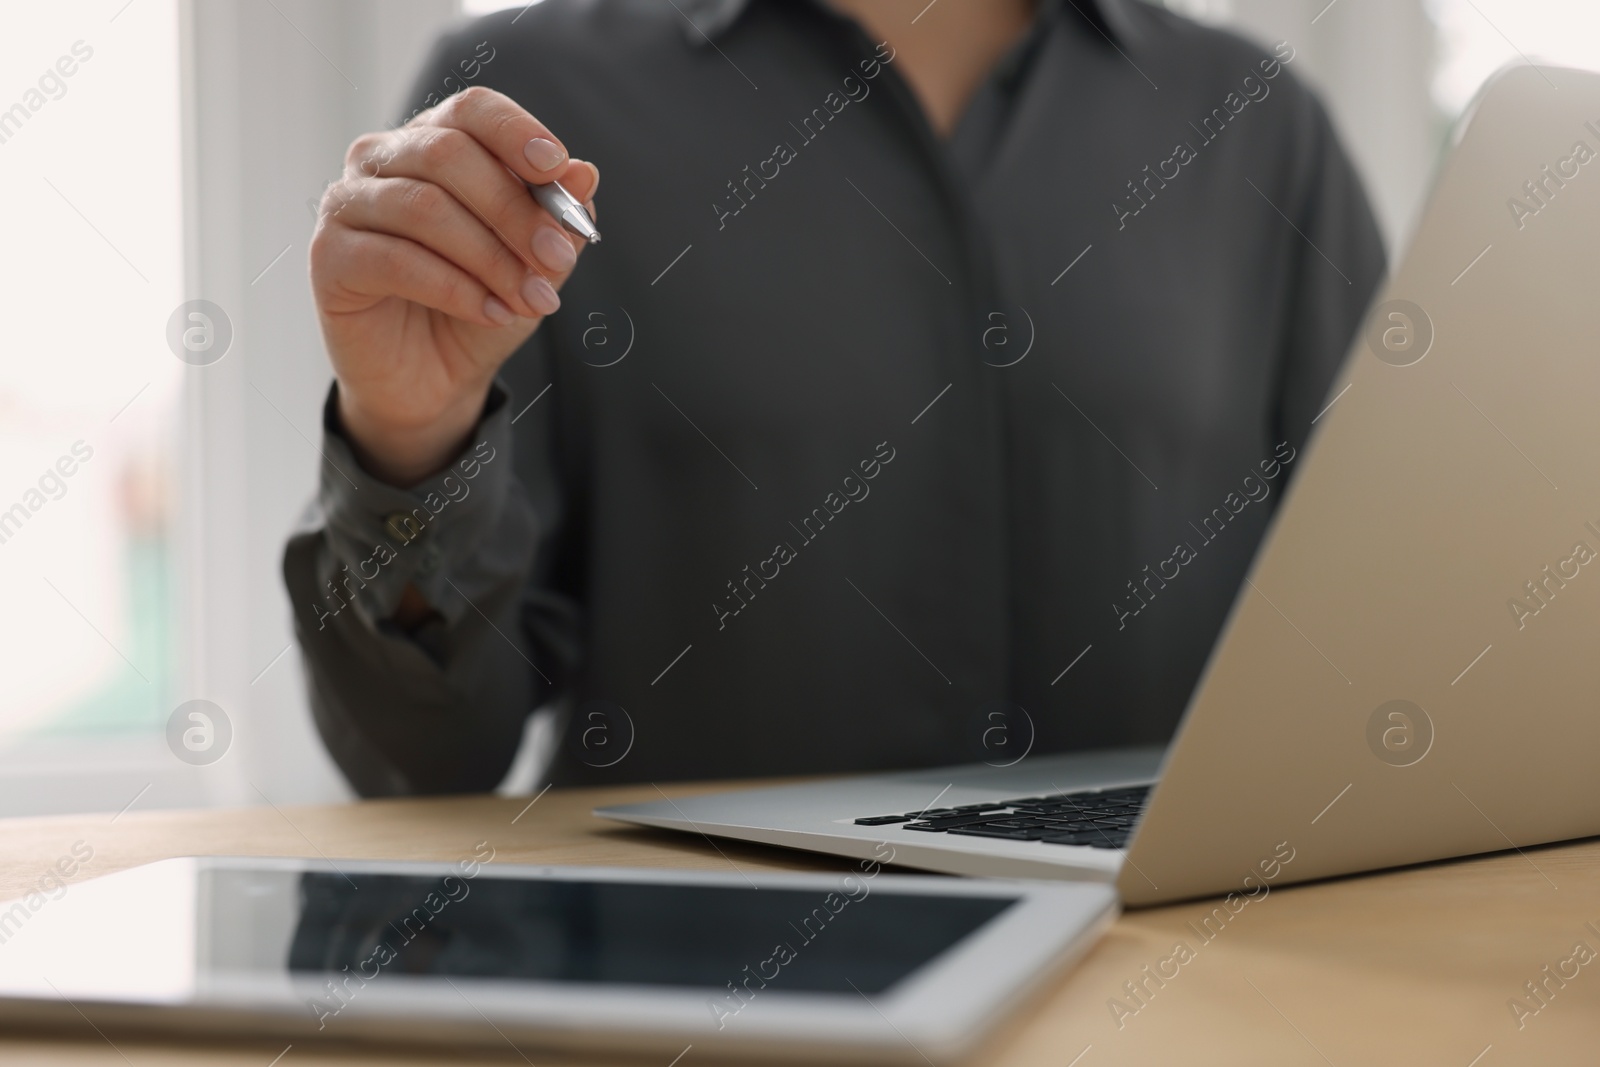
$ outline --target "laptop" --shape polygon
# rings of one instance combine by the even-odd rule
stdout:
[[[860,858],[886,843],[903,865],[964,875],[1113,881],[1128,907],[1228,893],[1229,906],[1289,883],[1600,834],[1600,795],[1592,786],[1600,732],[1600,327],[1593,293],[1600,257],[1600,73],[1523,65],[1501,72],[1481,92],[1460,127],[1402,263],[1370,311],[1168,749],[1030,756],[1009,767],[975,766],[830,779],[823,782],[602,808],[596,814],[626,822]]]

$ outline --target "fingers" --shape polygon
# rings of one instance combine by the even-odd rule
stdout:
[[[550,130],[510,98],[492,90],[475,86],[454,95],[436,107],[418,116],[413,123],[439,126],[461,130],[482,145],[505,166],[523,180],[537,184],[559,179],[564,175],[568,161],[567,149]]]
[[[577,246],[562,238],[561,226],[538,206],[523,183],[484,146],[460,129],[422,124],[388,134],[368,135],[355,141],[347,158],[347,182],[378,178],[409,178],[439,186],[490,228],[516,256],[551,280],[572,270]],[[590,188],[597,178],[591,165],[566,166],[564,172]],[[541,229],[552,229],[554,233],[541,236]]]
[[[568,192],[581,202],[587,202],[595,196],[599,183],[599,171],[592,163],[576,159],[572,159],[567,172],[561,180]]]
[[[438,310],[454,318],[491,328],[509,325],[516,320],[512,311],[474,276],[421,245],[407,239],[350,228],[333,240],[324,240],[313,258],[314,283],[321,274],[337,288],[336,297],[327,304],[333,313],[365,310],[387,298],[395,297]]]
[[[566,230],[537,204],[525,185],[558,180],[592,213],[600,176],[593,164],[569,158],[565,148],[543,124],[500,93],[474,87],[421,114],[400,130],[363,135],[349,147],[345,178],[330,189],[313,253],[320,245],[325,274],[351,306],[369,307],[391,295],[482,325],[504,325],[516,318],[537,319],[559,308],[557,290],[570,274],[587,242]]]
[[[552,286],[532,269],[533,250],[517,254],[505,240],[454,196],[437,185],[411,178],[359,179],[347,185],[349,192],[339,219],[344,225],[360,230],[404,238],[435,253],[473,277],[504,304],[519,315],[531,318],[551,314],[560,304]],[[540,243],[536,233],[532,248],[537,249]]]

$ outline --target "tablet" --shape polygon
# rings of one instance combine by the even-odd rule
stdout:
[[[684,1050],[805,1059],[948,1060],[965,1052],[1036,984],[1080,955],[1116,915],[1115,891],[1103,884],[1028,883],[885,874],[870,860],[848,874],[793,874],[517,866],[481,861],[491,850],[454,864],[206,857],[165,860],[0,906],[0,1023],[176,1031],[303,1040],[383,1041],[510,1050],[605,1048],[674,1056]]]

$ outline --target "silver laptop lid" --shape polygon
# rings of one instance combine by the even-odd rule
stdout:
[[[1600,833],[1600,796],[1592,787],[1600,730],[1600,331],[1595,288],[1600,269],[1600,74],[1526,66],[1505,71],[1483,90],[1442,172],[1403,264],[1379,298],[1333,390],[1291,487],[1192,700],[1118,884],[1129,905],[1226,892],[1259,893],[1261,886]]]

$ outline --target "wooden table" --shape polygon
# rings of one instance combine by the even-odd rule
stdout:
[[[1569,962],[1564,986],[1551,979],[1580,941],[1600,954],[1600,902],[1600,841],[1592,840],[1302,887],[1280,888],[1238,913],[1209,942],[1195,932],[1216,902],[1187,904],[1126,914],[1080,967],[1005,1023],[973,1063],[1023,1067],[1097,1067],[1112,1064],[1242,1065],[1442,1065],[1450,1067],[1600,1063],[1600,955],[1585,965]],[[656,788],[648,786],[549,792],[540,799],[481,797],[371,802],[345,806],[37,818],[0,821],[0,899],[20,896],[78,842],[94,856],[71,881],[185,853],[460,860],[486,841],[500,864],[517,862],[783,871],[836,869],[828,858],[675,834],[628,829],[591,817],[596,804],[656,798]],[[282,1045],[181,1046],[117,1037],[115,1047],[87,1026],[67,1038],[0,1036],[0,1064],[8,1066],[269,1067]],[[461,1057],[392,1050],[338,1051],[296,1045],[275,1067],[377,1063],[428,1065],[463,1062]],[[1145,977],[1181,940],[1193,956],[1162,984]],[[729,786],[665,786],[671,796],[687,796]],[[1543,1005],[1529,997],[1524,983],[1546,981]],[[1123,984],[1142,981],[1147,992],[1136,1002]],[[537,1054],[538,1067],[575,1061]],[[1526,1009],[1520,1021],[1507,1004],[1520,996]],[[508,1048],[504,1062],[525,1062]],[[679,1067],[694,1067],[692,1050]]]

